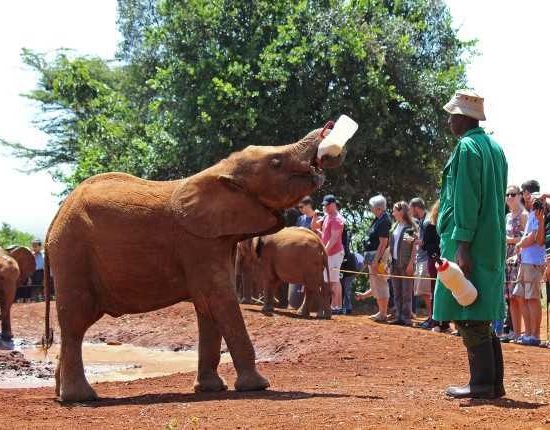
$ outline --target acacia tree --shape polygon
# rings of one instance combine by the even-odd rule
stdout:
[[[41,125],[53,138],[42,153],[19,146],[19,155],[33,157],[38,168],[51,168],[63,162],[74,166],[70,175],[60,176],[70,188],[87,176],[105,170],[122,170],[153,179],[172,179],[195,173],[248,144],[285,144],[345,112],[360,123],[360,129],[349,145],[345,166],[330,175],[327,187],[361,215],[366,197],[380,191],[394,199],[435,193],[441,169],[452,145],[441,106],[458,87],[465,85],[464,62],[471,44],[459,41],[448,10],[442,0],[299,0],[256,1],[232,0],[119,0],[119,27],[123,35],[118,65],[112,66],[98,59],[58,57],[52,64],[28,52],[25,61],[41,73],[39,89],[29,95],[45,107],[62,106],[60,111]],[[46,128],[56,123],[54,131]]]

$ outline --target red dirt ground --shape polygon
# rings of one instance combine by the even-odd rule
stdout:
[[[261,372],[270,379],[271,388],[263,392],[240,393],[230,390],[224,393],[195,395],[191,388],[195,373],[187,373],[130,382],[100,383],[94,386],[102,399],[88,404],[62,405],[55,400],[53,388],[0,390],[0,428],[127,429],[145,428],[168,429],[193,428],[400,428],[550,428],[550,349],[504,345],[507,397],[496,401],[447,400],[441,391],[449,384],[467,382],[466,356],[459,338],[420,330],[375,324],[363,316],[339,316],[330,321],[297,319],[291,311],[276,312],[273,316],[264,316],[256,306],[243,306],[243,313],[257,352]],[[87,341],[116,341],[138,345],[174,349],[194,349],[197,342],[197,330],[192,304],[182,303],[160,311],[114,319],[106,316],[88,331]],[[19,337],[38,340],[43,332],[43,304],[14,304],[14,333]],[[221,365],[221,372],[231,387],[236,376],[232,364]]]

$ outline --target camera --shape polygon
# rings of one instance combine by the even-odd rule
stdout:
[[[544,209],[544,202],[540,199],[535,199],[533,202],[533,206],[532,204],[533,210],[535,210],[536,211]]]
[[[533,201],[532,205],[532,209],[536,211],[545,209],[546,207],[546,199],[539,193],[533,193],[532,195]]]

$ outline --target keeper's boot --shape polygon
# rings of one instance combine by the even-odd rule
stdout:
[[[493,333],[492,340],[493,351],[494,355],[495,369],[495,377],[494,390],[495,398],[503,397],[506,394],[503,382],[504,374],[504,364],[502,350],[502,346],[500,341],[498,337]]]
[[[490,399],[495,398],[495,391],[494,387],[495,381],[495,363],[493,345],[492,340],[473,347],[467,348],[470,371],[470,380],[469,384],[462,387],[451,387],[447,388],[446,393],[448,396],[456,398],[475,398]]]

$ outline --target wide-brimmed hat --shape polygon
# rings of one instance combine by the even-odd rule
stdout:
[[[484,112],[484,98],[470,90],[463,89],[457,91],[453,97],[444,107],[445,111],[451,114],[459,114],[467,116],[477,120],[483,121],[486,120]]]

